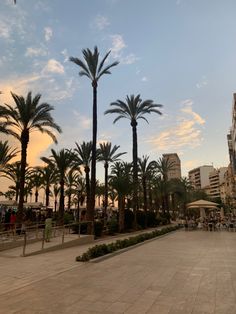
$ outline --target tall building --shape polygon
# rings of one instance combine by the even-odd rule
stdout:
[[[228,145],[229,153],[230,164],[231,164],[233,174],[236,175],[236,93],[233,94],[232,114],[232,126],[231,126],[229,134],[227,136]]]
[[[203,188],[210,186],[209,175],[214,169],[212,165],[204,165],[193,169],[189,171],[188,176],[189,174],[189,180],[194,189],[205,189]]]
[[[167,160],[168,159],[171,164],[172,162],[173,166],[168,172],[167,175],[168,180],[173,179],[181,179],[181,162],[179,158],[177,153],[170,153],[168,154],[163,154],[163,159]]]
[[[222,167],[218,169],[215,169],[211,172],[209,174],[209,179],[210,185],[209,196],[212,198],[220,198],[223,191],[222,188],[220,189],[221,185],[225,182],[225,175],[227,171],[227,167]]]

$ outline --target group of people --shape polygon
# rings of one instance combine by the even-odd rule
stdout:
[[[225,230],[234,231],[236,227],[236,217],[232,216],[222,217],[214,216],[211,216],[207,217],[201,217],[197,219],[193,217],[194,218],[188,218],[187,216],[184,222],[184,226],[186,230],[197,229],[210,231],[214,231]]]
[[[16,213],[14,209],[10,208],[8,209],[6,209],[1,212],[1,223],[3,223],[6,231],[15,229],[16,219]]]

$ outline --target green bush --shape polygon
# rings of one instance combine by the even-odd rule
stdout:
[[[113,216],[109,222],[108,220],[107,226],[108,230],[108,234],[111,235],[115,234],[116,233],[117,233],[119,228],[117,219],[114,217]]]
[[[64,214],[64,224],[69,224],[74,222],[74,217],[72,213],[66,212]]]
[[[94,247],[88,249],[88,251],[84,253],[80,256],[76,257],[76,261],[82,261],[82,262],[102,256],[116,251],[122,249],[132,246],[145,241],[159,236],[178,229],[180,227],[178,226],[174,226],[172,227],[168,227],[161,230],[155,230],[149,233],[146,233],[120,240],[118,240],[115,242],[108,244],[95,245]]]
[[[152,211],[148,211],[147,214],[147,226],[150,227],[155,227],[159,225],[158,220],[156,216],[156,213]]]
[[[95,237],[101,237],[103,229],[103,223],[100,221],[95,221],[94,226],[94,231]]]
[[[142,228],[140,229],[144,229],[145,227],[145,223],[146,217],[144,216],[146,216],[144,211],[142,211],[138,210],[136,213],[137,220],[137,224]]]
[[[134,221],[134,214],[130,209],[126,209],[125,212],[125,230],[129,230],[132,229]]]

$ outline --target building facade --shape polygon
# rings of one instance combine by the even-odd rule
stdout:
[[[173,163],[173,167],[167,172],[167,176],[168,180],[175,179],[181,179],[181,162],[179,157],[177,153],[170,153],[168,154],[163,154],[163,159],[168,160],[172,165]]]
[[[194,189],[203,189],[206,187],[210,186],[209,174],[214,170],[213,166],[211,165],[204,165],[193,169],[189,171],[188,176],[189,176],[189,180]]]
[[[227,171],[227,167],[222,167],[218,169],[215,169],[211,172],[209,174],[209,181],[210,185],[209,196],[212,198],[221,198],[221,194],[223,193],[223,186],[225,182],[225,174]],[[223,199],[223,194],[222,197]]]

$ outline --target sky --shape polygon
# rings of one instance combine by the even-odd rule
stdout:
[[[149,155],[151,160],[157,160],[164,153],[178,153],[182,164],[182,173],[185,177],[190,169],[206,164],[212,164],[216,167],[227,166],[229,161],[226,135],[231,125],[232,100],[236,87],[236,21],[235,17],[236,5],[235,0],[89,0],[33,0],[17,0],[17,4],[13,5],[13,0],[0,0],[0,89],[3,93],[0,97],[0,103],[14,104],[9,91],[25,96],[29,92],[42,94],[41,100],[54,106],[53,116],[56,122],[61,126],[63,133],[58,136],[58,145],[53,144],[49,137],[36,133],[31,135],[28,153],[28,161],[31,166],[40,165],[40,156],[50,156],[50,149],[75,148],[75,142],[90,141],[92,134],[92,90],[91,83],[87,78],[78,76],[79,67],[67,59],[71,56],[82,58],[82,49],[98,47],[101,57],[111,49],[109,62],[120,61],[119,65],[111,69],[112,74],[103,76],[98,83],[98,142],[110,141],[114,145],[120,145],[119,152],[127,152],[123,159],[130,162],[132,158],[132,138],[131,127],[128,120],[122,119],[113,125],[114,115],[104,115],[110,104],[118,99],[125,100],[127,95],[140,94],[142,99],[152,99],[155,103],[163,105],[162,115],[153,114],[147,117],[149,124],[140,119],[138,125],[138,156]],[[100,164],[97,172],[98,178],[103,182],[103,165]],[[19,144],[7,137],[12,145]],[[6,136],[0,135],[1,140],[5,140]]]

